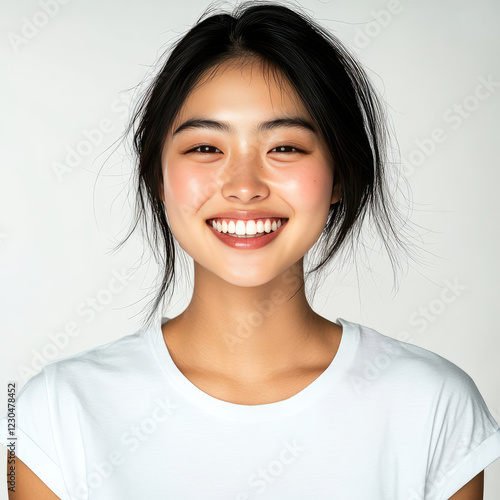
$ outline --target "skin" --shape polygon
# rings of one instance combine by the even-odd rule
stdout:
[[[309,131],[290,127],[283,127],[259,134],[254,129],[259,123],[279,117],[294,115],[310,120],[308,113],[292,90],[265,78],[258,65],[239,65],[229,64],[211,80],[194,90],[187,99],[172,130],[187,119],[196,117],[228,122],[235,130],[226,132],[203,129],[190,129],[175,135],[170,131],[164,147],[162,196],[173,233],[180,245],[194,260],[194,291],[190,303],[184,312],[163,326],[164,339],[175,363],[188,379],[214,397],[238,404],[263,404],[289,398],[307,386],[325,370],[336,354],[342,334],[341,327],[314,313],[306,299],[303,284],[303,257],[320,236],[327,219],[329,205],[339,200],[340,192],[332,190],[334,167],[319,136]],[[205,220],[218,212],[233,209],[274,211],[289,218],[287,226],[273,242],[258,250],[232,249],[219,241],[205,224]],[[23,462],[16,459],[16,493],[9,492],[9,500],[53,500],[58,498]],[[482,500],[485,471],[481,472],[452,496],[451,500]],[[250,321],[260,304],[272,304],[271,313],[262,315],[260,324]],[[277,153],[273,148],[285,144],[301,148],[305,153]],[[215,146],[211,153],[184,153],[200,144]],[[250,334],[243,336],[235,335],[242,323],[250,326]],[[279,294],[286,300],[272,300]]]
[[[320,135],[307,129],[289,126],[259,132],[255,129],[260,123],[282,117],[295,116],[313,123],[311,117],[290,86],[286,83],[283,88],[256,63],[238,64],[233,62],[223,65],[213,78],[203,79],[187,98],[165,141],[162,158],[163,184],[161,191],[171,229],[179,244],[194,260],[194,289],[192,299],[184,312],[163,326],[164,338],[175,363],[191,381],[214,396],[234,403],[262,404],[288,398],[298,392],[321,374],[332,361],[340,342],[342,328],[315,313],[306,300],[303,284],[303,256],[318,239],[326,223],[330,205],[340,199],[338,188],[332,192],[334,169]],[[256,250],[230,248],[220,241],[206,224],[205,220],[224,210],[268,210],[289,219],[281,234],[268,245]],[[194,117],[230,124],[232,131],[192,128],[173,134],[180,124]],[[257,304],[273,303],[272,313],[260,315],[260,321],[252,321],[258,311]],[[191,150],[200,145],[212,146],[208,153]],[[288,144],[299,150],[288,148],[283,153],[273,148]],[[277,296],[283,297],[281,302],[271,299]]]

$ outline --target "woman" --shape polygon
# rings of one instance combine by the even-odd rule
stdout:
[[[259,2],[238,6],[234,15],[218,14],[200,21],[179,41],[144,98],[133,121],[138,162],[138,214],[146,224],[153,222],[153,250],[165,252],[163,279],[146,324],[137,333],[74,356],[50,363],[22,389],[17,405],[18,438],[15,499],[152,499],[159,498],[268,499],[482,499],[483,469],[500,456],[500,430],[471,378],[453,363],[425,349],[387,337],[372,329],[340,318],[336,324],[313,312],[305,295],[304,257],[317,241],[322,244],[319,264],[309,272],[320,270],[351,241],[355,241],[365,214],[372,216],[387,248],[403,247],[396,212],[388,195],[384,167],[385,127],[382,108],[364,72],[338,42],[307,17],[284,6]],[[158,306],[173,283],[176,242],[194,259],[194,289],[190,304],[181,315],[154,320]]]

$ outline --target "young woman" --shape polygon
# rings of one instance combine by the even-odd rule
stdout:
[[[176,45],[142,101],[132,123],[138,160],[138,214],[153,230],[153,249],[164,253],[164,275],[148,321],[137,333],[100,347],[50,363],[24,386],[17,403],[17,431],[16,491],[9,494],[12,499],[297,499],[482,499],[484,468],[500,456],[500,430],[472,379],[456,365],[434,353],[341,318],[335,324],[314,312],[305,295],[304,257],[318,242],[320,261],[312,271],[319,271],[350,242],[355,241],[365,214],[371,215],[387,247],[402,247],[396,214],[388,194],[384,167],[385,129],[383,110],[363,70],[337,40],[303,14],[281,5],[259,2],[240,5],[233,15],[216,14],[199,21]],[[177,242],[194,261],[194,288],[190,305],[175,318],[154,315],[173,283]]]

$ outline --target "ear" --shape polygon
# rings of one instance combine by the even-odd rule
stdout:
[[[341,192],[340,184],[337,181],[334,186],[332,190],[332,193],[331,204],[334,204],[338,202],[341,198],[342,193]]]

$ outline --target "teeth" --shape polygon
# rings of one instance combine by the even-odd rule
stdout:
[[[238,220],[236,224],[236,228],[235,233],[238,235],[244,235],[245,233],[245,222],[241,220]]]
[[[239,236],[262,234],[277,230],[282,224],[282,219],[267,219],[264,221],[260,219],[258,220],[228,220],[230,221],[222,220],[212,220],[211,224],[213,228],[220,232],[232,234]]]

